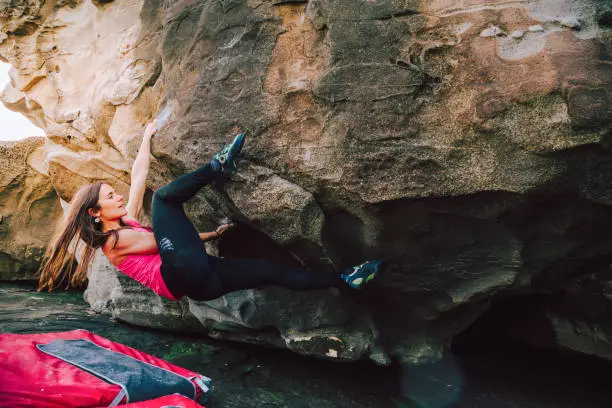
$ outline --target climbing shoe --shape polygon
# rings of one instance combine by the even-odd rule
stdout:
[[[344,279],[352,288],[357,289],[361,288],[363,285],[371,280],[376,276],[380,269],[383,262],[380,260],[375,260],[373,261],[368,261],[360,265],[348,269],[346,274],[341,274],[342,279]]]
[[[222,173],[226,175],[232,175],[236,170],[236,165],[235,161],[242,148],[244,144],[245,138],[245,132],[242,132],[235,136],[232,142],[224,146],[222,150],[213,157],[213,161],[219,164]]]

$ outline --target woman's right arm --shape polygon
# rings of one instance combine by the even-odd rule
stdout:
[[[150,146],[151,138],[157,131],[155,123],[151,122],[147,126],[144,132],[142,141],[138,152],[132,167],[130,188],[128,200],[126,207],[128,217],[134,219],[138,219],[142,208],[144,195],[146,188],[146,182],[148,175],[150,160]]]

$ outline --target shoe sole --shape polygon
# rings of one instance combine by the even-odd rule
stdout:
[[[237,135],[236,135],[232,142],[227,146],[227,152],[225,147],[222,152],[215,157],[223,166],[229,161],[233,161],[236,156],[240,153],[244,144],[245,138],[245,133],[243,132]]]
[[[369,274],[364,278],[365,277],[358,277],[350,281],[349,285],[354,288],[358,289],[365,284],[369,282],[375,278],[378,273],[383,262],[382,261],[378,261],[375,266],[375,270]]]
[[[365,279],[360,277],[353,280],[350,284],[352,287],[358,289],[365,284],[369,282],[373,279],[374,279],[377,274],[377,270],[366,277]]]

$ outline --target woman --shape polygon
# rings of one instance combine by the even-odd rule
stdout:
[[[158,295],[177,300],[184,296],[197,300],[211,300],[233,291],[269,285],[275,285],[296,290],[308,290],[333,286],[338,287],[348,285],[357,289],[375,276],[380,266],[380,261],[370,261],[347,270],[345,274],[316,273],[296,268],[290,268],[258,260],[213,257],[206,253],[202,241],[216,239],[233,225],[225,224],[211,232],[198,233],[184,212],[183,203],[194,196],[201,188],[218,178],[225,178],[236,171],[235,161],[244,143],[244,133],[239,134],[208,163],[194,171],[183,175],[154,193],[152,205],[152,229],[142,227],[137,220],[141,211],[150,161],[150,142],[157,129],[154,122],[146,127],[140,148],[132,168],[129,196],[127,203],[109,184],[99,182],[82,187],[74,197],[69,214],[56,239],[48,248],[41,269],[39,289],[47,288],[51,291],[59,280],[69,279],[72,285],[85,283],[88,267],[96,249],[101,248],[106,257],[122,272],[153,290]],[[74,269],[72,253],[78,244],[77,238],[86,245],[80,263]]]

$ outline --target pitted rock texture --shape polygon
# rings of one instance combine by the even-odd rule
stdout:
[[[0,280],[34,280],[46,246],[52,237],[56,221],[60,219],[61,211],[59,200],[49,178],[35,170],[29,163],[40,159],[38,150],[44,142],[44,138],[30,138],[20,142],[0,142],[0,149],[0,204]]]
[[[94,2],[74,0],[49,2],[23,1],[13,7],[0,3],[0,55],[16,68],[2,98],[6,105],[23,113],[48,132],[46,163],[41,163],[59,196],[68,200],[79,183],[97,179],[112,181],[122,191],[126,190],[131,166],[145,123],[167,105],[173,110],[169,121],[154,138],[150,190],[203,163],[229,139],[235,126],[249,131],[244,160],[235,184],[202,192],[187,208],[199,229],[209,228],[224,216],[238,220],[245,226],[220,253],[231,257],[250,246],[262,248],[258,256],[294,258],[310,266],[340,270],[369,258],[386,258],[391,268],[359,296],[352,322],[340,322],[327,337],[361,336],[349,358],[399,359],[410,363],[437,359],[453,336],[474,322],[495,296],[516,293],[562,291],[576,278],[608,264],[612,258],[612,234],[607,227],[612,202],[610,144],[611,39],[609,2],[590,0],[481,1],[427,0],[325,0],[265,2],[254,0],[161,2],[157,0]],[[225,337],[257,342],[260,332],[268,343],[290,348],[295,343],[283,340],[293,327],[304,338],[311,336],[291,318],[284,324],[266,307],[268,290],[225,299],[224,313],[210,312],[219,306],[189,307],[205,328],[222,327]],[[126,317],[142,300],[119,294],[95,299]],[[278,331],[271,336],[239,311],[243,306]],[[313,304],[334,304],[333,296],[325,292],[314,295]],[[327,355],[313,345],[305,354]],[[110,287],[95,293],[112,293]]]

